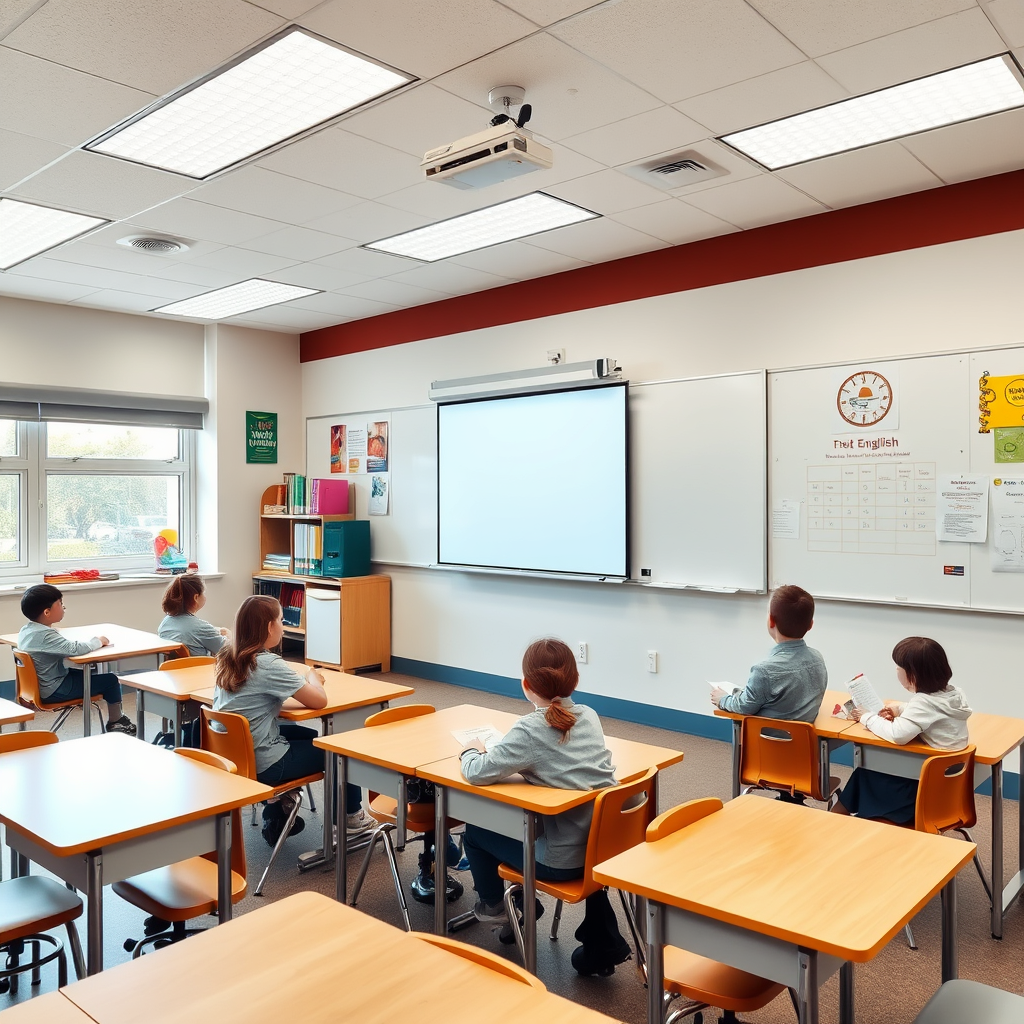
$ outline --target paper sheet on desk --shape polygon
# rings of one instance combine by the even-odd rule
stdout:
[[[479,740],[488,750],[503,738],[504,734],[492,725],[487,724],[462,730],[452,730],[451,734],[464,748],[472,745]]]

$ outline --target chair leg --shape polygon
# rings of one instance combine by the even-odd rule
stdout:
[[[257,808],[258,804],[253,804],[251,810],[251,827],[258,827]]]
[[[41,955],[41,942],[34,939],[29,941],[32,948],[32,955],[33,966],[31,974],[31,984],[33,987],[38,986],[41,982],[41,969],[39,963]]]
[[[407,902],[398,871],[397,862],[389,831],[383,831],[383,838],[384,848],[388,859],[406,931],[412,931]]]
[[[73,710],[73,706],[69,706],[59,710],[55,720],[48,731],[53,733],[57,733]]]
[[[909,948],[917,951],[918,947],[914,938],[912,927],[909,922],[905,926],[904,931]]]
[[[990,884],[985,874],[977,853],[975,853],[973,860],[976,869],[984,889],[989,899],[991,907],[993,901],[993,896]],[[974,842],[973,837],[968,829],[964,828],[952,830],[957,832],[970,842]]]
[[[521,923],[514,902],[514,895],[518,892],[522,892],[523,887],[519,884],[513,884],[506,888],[504,894],[504,905],[513,934],[520,956],[525,964],[525,943]]]
[[[58,988],[63,988],[67,986],[68,982],[67,957],[65,951],[61,948],[58,954]]]
[[[645,982],[647,978],[646,951],[646,944],[641,938],[634,908],[630,897],[622,890],[618,890],[620,900],[631,935],[636,956],[637,968]]]
[[[375,845],[378,840],[382,841],[388,826],[379,824],[371,833],[368,843],[355,884],[350,904],[353,908],[357,905],[358,897],[368,869]]]
[[[306,789],[310,807],[310,812],[315,814],[317,811],[312,789],[311,784],[307,784]]]
[[[297,799],[293,804],[291,811],[286,819],[283,829],[274,847],[269,861],[254,892],[254,896],[261,896],[264,884],[285,840],[288,836],[293,825],[302,801]]]
[[[86,977],[86,968],[84,956],[79,934],[76,926],[73,921],[66,922],[66,929],[68,936],[72,954],[72,959],[75,969],[76,977],[79,981]]]
[[[558,899],[555,906],[550,928],[550,939],[553,941],[557,940],[557,936],[563,907],[563,901]]]

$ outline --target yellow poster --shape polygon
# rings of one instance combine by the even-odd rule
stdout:
[[[980,394],[979,403],[979,433],[989,433],[993,428],[1010,427],[1018,427],[1024,425],[1024,375],[992,377],[986,374],[979,379]]]

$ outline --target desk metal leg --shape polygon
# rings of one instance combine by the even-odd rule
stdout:
[[[91,665],[87,663],[82,666],[83,674],[83,737],[89,737],[92,731],[91,718]],[[93,973],[91,969],[89,973]]]
[[[848,961],[844,963],[840,969],[839,980],[839,1024],[854,1024],[855,1018],[855,1006],[854,983],[853,963]]]
[[[347,866],[345,820],[345,794],[348,774],[347,757],[338,754],[335,759],[336,767],[336,786],[334,802],[334,814],[337,837],[335,858],[336,880],[336,899],[343,904],[347,902]]]
[[[448,796],[446,787],[435,785],[434,876],[435,884],[434,895],[434,930],[437,935],[444,936],[447,932],[447,810]]]
[[[232,877],[231,862],[232,832],[231,813],[223,813],[216,816],[217,851],[218,857],[218,923],[224,923],[232,919]],[[238,841],[242,842],[242,837],[238,837]]]
[[[87,974],[91,976],[103,970],[103,922],[102,918],[103,876],[102,853],[87,853],[86,858],[87,935],[88,943],[87,966]]]
[[[537,817],[534,813],[524,810],[523,891],[524,966],[532,974],[536,974],[537,934],[536,929],[536,854],[535,849]]]
[[[145,691],[136,689],[136,715],[137,737],[145,743]]]
[[[822,795],[828,800],[830,788],[830,756],[829,741],[824,738],[819,738],[819,788]]]
[[[648,899],[646,909],[646,924],[648,1008],[648,1024],[662,1024],[664,1016],[664,911],[661,905]]]
[[[958,979],[957,893],[957,879],[954,875],[941,891],[942,944],[941,953],[941,982]],[[997,898],[994,902],[1002,904]]]
[[[332,830],[335,788],[335,757],[328,753],[324,763],[323,808],[322,813],[323,829],[321,849],[307,851],[299,855],[297,867],[301,873],[315,867],[329,864],[334,856]],[[334,733],[334,722],[332,714],[321,718],[322,733],[325,737]],[[339,837],[344,834],[339,832]]]
[[[819,1024],[819,1000],[817,951],[806,949],[801,947],[798,952],[798,976],[799,980],[797,996],[799,1024]]]
[[[740,794],[741,785],[740,780],[742,729],[742,719],[732,719],[732,797],[737,798]]]
[[[408,802],[406,777],[400,773],[398,784],[396,819],[395,848],[400,852],[405,849],[407,838],[407,818]]]
[[[1003,938],[1003,892],[1004,886],[1003,873],[1004,842],[1003,819],[1003,789],[1002,762],[992,765],[991,772],[992,794],[992,848],[991,881],[992,900],[991,911],[991,931],[993,938],[999,939]]]
[[[182,744],[182,711],[183,701],[174,700],[174,707],[173,723],[174,735],[174,740],[171,748],[176,747]]]

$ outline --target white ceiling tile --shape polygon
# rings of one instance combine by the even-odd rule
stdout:
[[[295,308],[342,316],[366,317],[392,311],[398,307],[394,304],[355,297],[338,293],[323,293],[296,300],[290,305]]]
[[[1014,170],[1024,167],[1024,110],[1018,109],[918,135],[902,140],[902,145],[945,182],[956,182]]]
[[[844,99],[850,94],[814,62],[804,61],[798,64],[685,100],[675,105],[685,114],[708,126],[712,133],[721,135]]]
[[[163,237],[172,237],[186,244],[189,248],[171,256],[155,257],[150,254],[140,254],[152,258],[158,258],[163,263],[178,263],[197,258],[215,251],[224,246],[215,242],[192,238],[178,232],[155,232],[150,229],[129,221],[120,221],[103,228],[88,237],[88,244],[106,248],[132,252],[117,244],[119,239],[137,235],[154,234]]]
[[[818,58],[818,64],[852,93],[860,94],[928,75],[993,55],[1004,48],[1002,40],[980,9],[976,8]]]
[[[322,258],[317,263],[323,266],[358,275],[366,279],[385,277],[402,272],[412,266],[418,266],[417,261],[356,247]]]
[[[243,247],[257,251],[291,259],[295,261],[306,261],[323,257],[350,247],[351,242],[332,234],[313,230],[303,227],[287,227],[247,241]]]
[[[188,297],[196,292],[192,288],[187,295],[166,297],[158,294],[146,294],[131,292],[125,292],[114,289],[104,289],[93,293],[73,304],[95,308],[110,309],[128,312],[148,312],[159,306],[167,304],[170,299],[181,297]]]
[[[746,229],[823,212],[825,207],[778,179],[766,174],[757,177],[725,184],[686,196],[686,202],[740,228]]]
[[[274,272],[274,279],[279,282],[328,291],[338,291],[367,281],[365,276],[343,271],[314,262],[305,262]]]
[[[85,74],[0,45],[0,128],[70,146],[77,146],[150,103],[154,96]]]
[[[0,273],[0,295],[19,297],[57,303],[71,302],[97,291],[95,287],[61,282],[23,276],[15,272]]]
[[[166,203],[134,218],[135,222],[148,228],[233,245],[270,233],[283,225],[279,222],[203,203],[187,198],[179,198]]]
[[[708,137],[709,133],[706,127],[668,106],[662,106],[654,109],[563,140],[562,145],[610,166],[634,162],[654,154],[682,148]]]
[[[994,0],[990,3],[983,3],[983,7],[993,21],[996,27],[1009,47],[1017,47],[1024,46],[1024,4],[1019,0]]]
[[[32,10],[40,5],[41,0],[0,0],[0,40],[33,11]]]
[[[448,261],[514,280],[524,280],[578,268],[588,264],[584,261],[522,242],[513,241],[452,258]]]
[[[418,158],[334,127],[324,130],[259,160],[261,166],[366,199],[372,199],[417,183],[422,177]]]
[[[422,78],[430,78],[450,68],[464,63],[536,30],[535,25],[502,5],[488,0],[334,0],[299,18],[300,23],[359,52]]]
[[[473,103],[484,103],[494,85],[519,84],[526,90],[526,100],[534,109],[528,127],[544,138],[558,140],[660,106],[657,99],[568,45],[544,33],[521,41],[441,76],[435,81],[436,85]],[[437,145],[452,140],[439,139]]]
[[[40,169],[67,152],[67,148],[52,142],[26,135],[0,130],[0,189],[8,189],[24,178]]]
[[[184,262],[165,269],[160,275],[164,280],[177,281],[198,286],[203,291],[211,290],[227,286],[237,282],[245,276],[239,274],[200,266],[190,262]]]
[[[603,219],[572,225],[532,237],[530,244],[592,263],[602,262],[666,247],[666,242],[610,219]]]
[[[250,4],[278,15],[288,20],[293,20],[321,4],[323,0],[247,0]]]
[[[626,1],[617,5],[598,8],[550,31],[559,38],[665,101],[672,103],[804,60],[803,53],[742,0],[694,0],[685,4],[674,0],[646,0],[642,3]]]
[[[94,244],[99,235],[89,235],[87,240],[79,241],[63,246],[59,251],[61,261],[97,268],[116,270],[135,274],[161,276],[163,271],[177,265],[168,259],[155,256],[123,246]]]
[[[831,208],[847,207],[931,188],[943,183],[897,142],[874,146],[813,161],[776,172],[777,177],[789,182]]]
[[[250,315],[260,319],[230,318],[222,322],[229,324],[271,331],[294,334],[335,325],[338,321],[332,316],[309,311],[292,309],[287,307],[269,307],[264,310],[255,311]]]
[[[883,36],[962,10],[976,6],[974,0],[860,0],[854,3],[844,0],[749,0],[764,16],[810,56],[816,56]]]
[[[77,150],[71,152],[54,164],[19,185],[15,194],[68,209],[95,214],[111,219],[127,219],[195,188],[194,179],[93,153]]]
[[[674,245],[676,245],[737,231],[734,226],[677,199],[668,199],[658,203],[615,214],[613,220]]]
[[[600,0],[502,0],[502,3],[540,25],[548,25],[594,6]]]
[[[509,280],[496,275],[445,261],[440,261],[432,264],[421,264],[399,274],[392,275],[395,280],[428,289],[452,295],[463,294],[501,286],[510,283]]]
[[[557,184],[546,190],[551,194],[589,210],[602,214],[610,214],[623,210],[658,202],[664,199],[664,192],[613,170],[608,169],[583,177]]]
[[[352,239],[359,243],[374,241],[430,223],[430,219],[380,203],[366,202],[336,213],[318,218],[313,222],[321,230],[339,235],[344,239]],[[335,251],[345,247],[337,244]]]
[[[5,39],[5,45],[111,81],[162,95],[207,72],[285,24],[282,18],[239,0],[133,0],[129,4],[118,0],[49,0]]]
[[[184,298],[197,293],[196,287],[179,282],[163,281],[137,274],[67,262],[56,258],[38,257],[18,266],[18,271],[21,275],[85,286],[90,286],[94,289],[112,289],[128,292],[162,295],[170,299]]]
[[[381,197],[378,201],[385,205],[420,215],[431,222],[456,216],[492,204],[495,200],[489,198],[492,189],[462,190],[425,179],[416,184]],[[526,182],[531,182],[537,174],[531,174],[526,177]],[[593,165],[596,170],[600,165]]]
[[[199,201],[263,217],[299,224],[307,222],[320,215],[334,212],[361,201],[358,197],[254,165],[250,165],[226,174],[196,189],[191,196]]]
[[[232,275],[235,281],[244,280],[251,277],[271,275],[284,268],[294,265],[295,261],[291,259],[253,251],[237,247],[220,247],[212,252],[188,261],[193,265],[221,271]]]
[[[449,294],[416,286],[393,278],[371,281],[345,288],[340,290],[342,294],[351,297],[367,299],[388,304],[398,308],[406,308],[438,301],[449,298]]]
[[[345,130],[422,159],[426,151],[487,129],[493,113],[486,105],[486,94],[474,104],[429,83],[384,99],[369,109],[346,118],[343,124]]]

